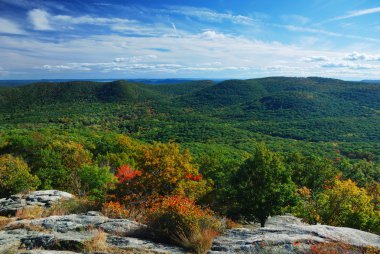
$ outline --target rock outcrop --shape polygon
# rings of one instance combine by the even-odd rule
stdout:
[[[7,198],[0,198],[0,215],[6,216],[10,215],[14,215],[18,210],[31,208],[37,206],[47,208],[54,204],[57,201],[70,199],[74,197],[72,194],[66,192],[55,190],[45,190],[41,191],[36,191],[25,194],[21,194],[13,195]]]
[[[151,253],[167,253],[182,254],[188,252],[182,248],[156,242],[152,230],[145,225],[126,219],[111,219],[98,212],[91,211],[83,214],[75,214],[34,219],[1,218],[0,223],[0,254],[10,253],[39,254],[66,254],[85,253],[88,244],[106,246],[107,250],[93,251],[97,253],[115,253],[119,254],[134,253],[146,254]],[[304,223],[299,219],[288,215],[269,218],[265,228],[255,227],[245,227],[228,230],[222,235],[214,239],[211,249],[208,254],[237,253],[310,253],[310,250],[317,247],[341,249],[340,253],[364,253],[370,248],[377,248],[373,251],[367,253],[379,253],[380,247],[380,236],[351,228],[337,227],[322,225],[309,225]],[[35,206],[47,208],[60,200],[74,198],[71,194],[64,192],[52,190],[48,191],[37,191],[21,195],[15,195],[9,198],[0,199],[0,213],[9,215],[14,214],[17,210]]]
[[[240,228],[229,230],[223,235],[218,237],[214,240],[212,248],[209,254],[228,253],[310,253],[310,249],[317,246],[325,246],[325,248],[349,248],[353,250],[349,253],[355,253],[355,249],[359,253],[361,249],[371,247],[380,248],[380,236],[373,234],[350,228],[328,226],[326,225],[310,225],[302,223],[299,219],[292,216],[276,216],[268,219],[265,228],[247,229],[249,228]]]
[[[95,237],[98,232],[106,232],[106,243],[111,247],[126,250],[130,250],[136,253],[186,253],[184,250],[178,247],[157,243],[151,240],[152,236],[151,232],[145,225],[132,221],[124,219],[111,219],[98,212],[89,212],[85,214],[74,214],[62,216],[53,216],[39,219],[14,221],[5,226],[3,231],[0,231],[0,254],[2,249],[8,249],[15,246],[28,250],[39,250],[34,252],[21,251],[18,253],[37,253],[44,254],[61,252],[51,252],[51,250],[58,251],[63,251],[82,252],[85,242]]]

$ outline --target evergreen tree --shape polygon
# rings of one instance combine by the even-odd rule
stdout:
[[[236,200],[238,211],[242,217],[248,220],[258,220],[263,227],[268,216],[279,214],[285,206],[291,203],[293,199],[295,190],[295,185],[291,179],[291,172],[287,170],[279,155],[270,151],[263,145],[259,145],[251,158],[247,159],[234,176],[232,184],[236,185]]]

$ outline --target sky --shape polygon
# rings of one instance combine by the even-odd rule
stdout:
[[[244,79],[271,76],[316,76],[338,78],[347,80],[380,79],[380,1],[376,0],[197,0],[190,1],[172,0],[111,0],[0,0],[0,79],[87,79],[170,78],[212,78],[217,79],[240,78]]]

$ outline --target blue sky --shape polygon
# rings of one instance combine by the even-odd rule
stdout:
[[[41,0],[0,0],[0,79],[105,78],[252,78],[270,76],[317,76],[341,78],[349,80],[380,79],[380,2],[373,0],[210,0],[197,1],[163,0],[114,1],[94,0],[57,1]]]

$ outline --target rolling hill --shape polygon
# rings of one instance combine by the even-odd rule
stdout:
[[[195,150],[202,146],[205,150],[210,145],[219,145],[235,151],[250,151],[253,143],[263,141],[281,150],[290,150],[304,146],[306,152],[312,149],[321,149],[320,153],[334,153],[335,149],[348,153],[355,151],[362,151],[380,156],[380,85],[362,82],[353,82],[315,77],[305,78],[272,77],[260,79],[215,81],[191,81],[182,83],[151,85],[126,81],[94,82],[36,83],[24,86],[0,88],[0,128],[27,126],[31,128],[45,126],[55,126],[55,128],[87,128],[107,130],[128,134],[145,141],[177,141]]]

